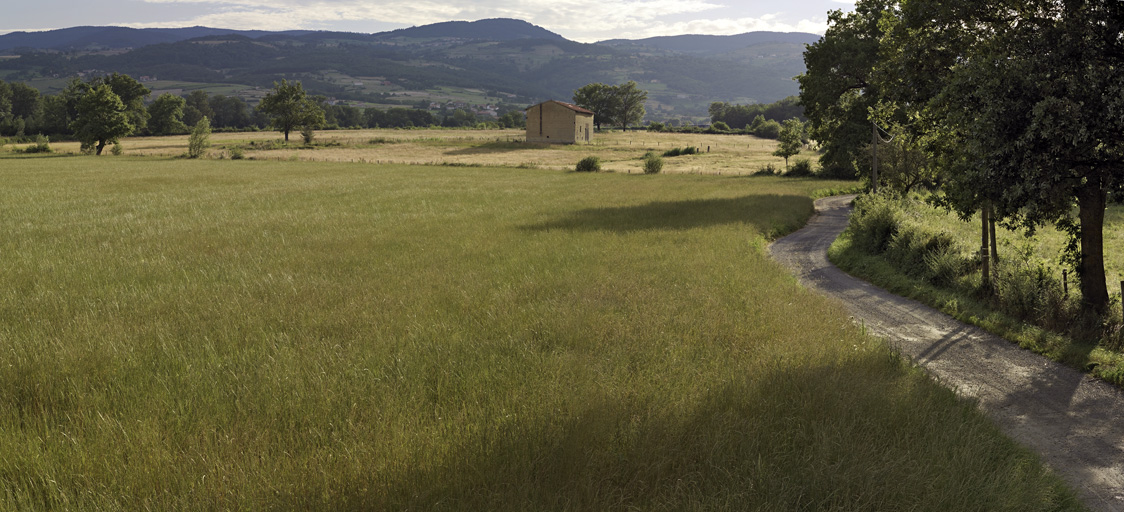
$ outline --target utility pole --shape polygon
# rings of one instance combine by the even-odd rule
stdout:
[[[990,281],[989,248],[989,232],[990,210],[990,204],[986,203],[981,209],[981,221],[982,231],[980,255],[981,261],[981,285],[984,290],[990,290],[991,286]]]

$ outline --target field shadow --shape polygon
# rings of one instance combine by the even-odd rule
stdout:
[[[685,230],[732,224],[750,224],[763,234],[778,236],[794,230],[804,223],[813,213],[813,202],[810,198],[794,195],[773,195],[752,195],[733,198],[686,200],[682,201],[658,201],[640,205],[617,207],[593,208],[574,211],[560,218],[542,223],[529,225],[522,228],[532,231],[567,230],[582,231],[609,231],[621,233],[656,230]]]
[[[471,155],[493,153],[511,152],[525,150],[529,150],[544,149],[552,146],[548,144],[505,141],[496,141],[474,146],[446,151],[444,154],[449,155]]]
[[[722,509],[768,510],[783,509],[872,510],[885,503],[930,510],[953,510],[965,505],[958,497],[967,496],[984,511],[1006,504],[1015,509],[1028,506],[1027,495],[1013,498],[992,488],[989,478],[969,479],[950,493],[928,484],[961,471],[945,454],[948,448],[983,446],[995,439],[994,427],[980,417],[963,418],[975,406],[957,400],[951,392],[919,382],[926,377],[902,371],[870,373],[873,367],[899,364],[874,351],[858,362],[777,367],[753,378],[720,383],[687,407],[662,411],[657,404],[635,396],[590,395],[584,406],[555,417],[530,416],[503,426],[488,426],[432,459],[385,475],[372,475],[344,483],[327,503],[319,491],[277,497],[280,503],[293,508],[318,503],[334,510],[673,510],[707,509],[726,499],[738,505]],[[1017,481],[1036,474],[1024,466],[1034,459],[1012,443],[987,448],[995,460],[974,468],[989,470],[989,476]],[[945,414],[909,415],[894,423],[885,410],[909,411],[917,404],[938,404]],[[872,451],[861,447],[873,439],[894,439],[908,434],[913,443],[894,442]],[[1072,504],[1073,497],[1060,488],[1052,488],[1052,501]],[[958,432],[953,447],[947,439],[950,430]]]

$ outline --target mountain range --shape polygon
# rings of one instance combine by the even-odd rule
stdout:
[[[371,34],[318,31],[243,31],[203,27],[134,29],[118,27],[76,27],[40,32],[14,32],[0,36],[0,67],[0,79],[27,82],[47,92],[64,84],[66,78],[92,73],[118,72],[161,82],[149,87],[184,90],[203,87],[232,92],[253,101],[255,92],[282,78],[301,80],[309,91],[345,101],[366,104],[414,104],[449,96],[453,90],[480,91],[512,103],[528,103],[545,99],[570,99],[574,89],[591,82],[618,83],[633,79],[649,92],[649,118],[705,116],[710,101],[746,103],[775,101],[799,92],[793,77],[805,71],[802,56],[805,45],[819,40],[818,34],[757,32],[728,36],[684,35],[631,40],[617,39],[585,45],[519,19],[489,19],[471,22],[453,21]]]

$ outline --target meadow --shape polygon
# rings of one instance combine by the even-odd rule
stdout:
[[[560,170],[572,170],[578,161],[588,156],[598,156],[603,161],[603,171],[642,173],[642,158],[647,151],[661,153],[671,149],[692,146],[700,149],[702,154],[665,159],[664,173],[750,175],[769,164],[779,171],[784,169],[784,159],[770,154],[776,149],[777,141],[742,135],[677,134],[638,132],[608,132],[595,134],[594,143],[587,145],[555,145],[526,143],[524,130],[489,130],[447,129],[433,130],[368,129],[318,131],[313,145],[304,145],[298,132],[290,133],[290,143],[285,146],[278,132],[213,133],[211,137],[212,146],[208,153],[209,158],[230,158],[232,148],[238,148],[247,159],[288,161],[452,165],[497,166]],[[121,142],[124,156],[151,156],[174,157],[186,154],[187,136],[123,138]],[[78,142],[54,142],[51,149],[66,154],[78,154]],[[815,157],[808,150],[791,160]],[[13,145],[9,148],[17,149],[27,145]]]
[[[1073,495],[1031,454],[1000,434],[973,404],[955,396],[851,323],[842,307],[802,287],[763,251],[768,240],[795,229],[809,218],[816,191],[851,186],[845,182],[682,173],[665,175],[585,174],[544,169],[290,161],[190,160],[149,157],[29,156],[8,154],[0,159],[0,454],[0,509],[9,510],[637,510],[1081,510]]]

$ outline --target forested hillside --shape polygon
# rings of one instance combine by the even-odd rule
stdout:
[[[649,119],[706,118],[708,105],[715,101],[738,103],[772,102],[797,93],[798,87],[793,77],[804,71],[801,55],[805,44],[817,40],[816,35],[756,33],[737,36],[684,36],[646,40],[582,44],[519,20],[483,20],[475,22],[451,22],[373,34],[326,32],[237,32],[203,28],[146,30],[86,27],[34,34],[16,33],[0,36],[0,49],[14,55],[0,61],[0,80],[27,82],[43,92],[59,92],[70,78],[116,72],[167,83],[153,83],[153,90],[225,86],[224,90],[253,103],[258,99],[251,90],[265,87],[282,78],[301,80],[310,92],[334,99],[366,104],[411,106],[446,99],[434,91],[447,87],[485,91],[519,105],[546,99],[569,99],[575,89],[591,82],[618,83],[633,79],[649,92]]]

